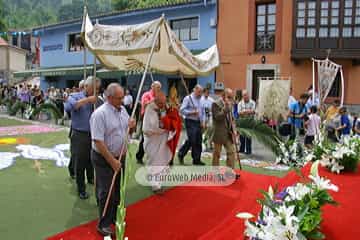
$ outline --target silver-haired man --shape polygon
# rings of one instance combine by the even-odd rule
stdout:
[[[92,138],[92,146],[91,159],[95,169],[96,177],[96,192],[99,208],[99,221],[97,229],[99,233],[105,236],[114,234],[110,225],[115,223],[116,217],[116,210],[120,200],[120,172],[117,176],[115,183],[114,190],[110,199],[106,214],[102,217],[103,212],[114,172],[117,172],[124,167],[126,152],[126,143],[125,141],[128,127],[132,131],[135,127],[136,123],[134,119],[130,119],[129,115],[123,105],[124,91],[122,87],[116,83],[111,83],[106,90],[107,101],[92,114],[90,122]]]

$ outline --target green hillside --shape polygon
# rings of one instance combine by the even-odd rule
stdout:
[[[26,29],[31,27],[59,22],[79,18],[81,17],[83,12],[84,0],[0,0],[0,31],[4,31],[4,29]],[[180,2],[185,0],[107,0],[86,0],[90,15],[104,13],[116,10],[121,10],[135,8],[139,8],[172,2]]]

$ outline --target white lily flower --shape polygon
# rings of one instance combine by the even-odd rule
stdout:
[[[287,226],[288,224],[290,225],[294,222],[299,222],[298,218],[295,216],[293,214],[295,207],[296,206],[285,207],[287,206],[283,205],[278,208],[278,213],[281,218],[284,219],[284,220]]]
[[[331,166],[331,172],[336,172],[338,175],[344,168],[344,166],[340,165],[337,161],[333,161],[332,165]]]
[[[298,183],[294,186],[288,187],[286,190],[288,194],[288,195],[285,199],[285,201],[300,200],[302,200],[306,194],[310,193],[311,191],[311,189],[305,185],[300,183]]]
[[[310,153],[305,157],[305,161],[308,162],[313,160],[314,158],[315,160],[315,155],[312,153]]]
[[[338,187],[336,185],[332,184],[331,184],[330,180],[323,178],[318,175],[317,176],[309,175],[309,178],[312,179],[317,188],[321,190],[331,190],[336,192],[338,191]]]
[[[320,161],[321,166],[326,167],[331,165],[331,161],[330,158],[323,156],[321,160]]]
[[[257,227],[252,224],[247,220],[245,222],[245,228],[246,226],[244,234],[248,237],[251,238],[258,238],[259,236],[260,231],[261,233],[261,229]]]
[[[289,224],[284,225],[281,221],[281,217],[277,216],[268,219],[267,225],[263,227],[263,229],[264,237],[260,239],[267,240],[290,240],[288,239],[294,240],[298,240],[297,235],[296,237],[299,228],[296,222]]]
[[[272,186],[270,185],[268,189],[268,193],[270,198],[273,199],[274,197],[274,192]]]
[[[312,165],[310,170],[310,174],[314,176],[318,176],[319,175],[318,173],[318,169],[319,161],[315,161]]]

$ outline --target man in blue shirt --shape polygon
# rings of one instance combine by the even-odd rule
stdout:
[[[359,137],[360,137],[360,120],[358,117],[355,122],[354,131],[355,134]]]
[[[78,191],[80,199],[86,199],[89,197],[86,191],[85,178],[85,169],[87,178],[89,184],[94,184],[94,170],[90,160],[91,146],[90,122],[90,117],[94,109],[94,105],[98,100],[97,96],[94,96],[94,91],[93,82],[96,81],[97,90],[100,88],[100,80],[90,76],[85,80],[85,87],[84,91],[78,92],[70,95],[64,105],[66,111],[71,111],[71,124],[72,128],[71,137],[71,146],[72,151],[71,154],[75,163],[75,172]]]
[[[201,106],[201,102],[202,88],[200,85],[196,85],[193,91],[193,93],[185,97],[182,103],[180,110],[181,114],[185,117],[185,123],[187,135],[188,138],[179,150],[178,155],[179,160],[182,165],[184,163],[183,159],[191,147],[192,150],[192,157],[194,165],[205,165],[205,163],[201,162],[202,142],[202,128],[204,128],[205,123],[205,119],[204,112]]]
[[[303,126],[303,122],[305,115],[306,117],[307,109],[306,104],[308,100],[308,95],[305,93],[300,96],[300,100],[294,102],[290,104],[289,109],[288,117],[288,121],[292,126],[291,139],[295,139],[299,134],[300,130]]]
[[[341,116],[340,122],[340,127],[337,128],[337,131],[340,131],[342,137],[350,135],[351,131],[351,124],[349,116],[348,116],[346,107],[341,107],[339,111],[339,112]]]

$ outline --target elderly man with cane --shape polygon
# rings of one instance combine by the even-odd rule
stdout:
[[[109,225],[116,223],[116,209],[120,200],[120,169],[124,167],[126,152],[126,147],[127,131],[131,132],[135,128],[136,124],[135,120],[130,118],[124,106],[122,106],[124,97],[124,90],[118,83],[111,83],[106,90],[107,101],[93,113],[90,122],[92,137],[92,146],[91,159],[95,168],[96,178],[96,193],[99,204],[99,221],[97,229],[99,233],[106,236],[115,234]],[[115,184],[110,196],[110,200],[107,206],[107,211],[103,214],[113,177],[115,172],[117,174]]]
[[[213,123],[214,129],[213,140],[214,144],[213,163],[212,161],[213,166],[219,166],[219,161],[223,145],[225,149],[227,157],[226,161],[226,165],[234,170],[234,163],[237,158],[241,169],[240,159],[236,150],[236,132],[233,115],[232,109],[233,103],[233,91],[228,88],[226,90],[222,82],[217,82],[214,89],[216,95],[216,99],[212,105],[211,112],[212,110]],[[236,180],[241,175],[236,174]]]

